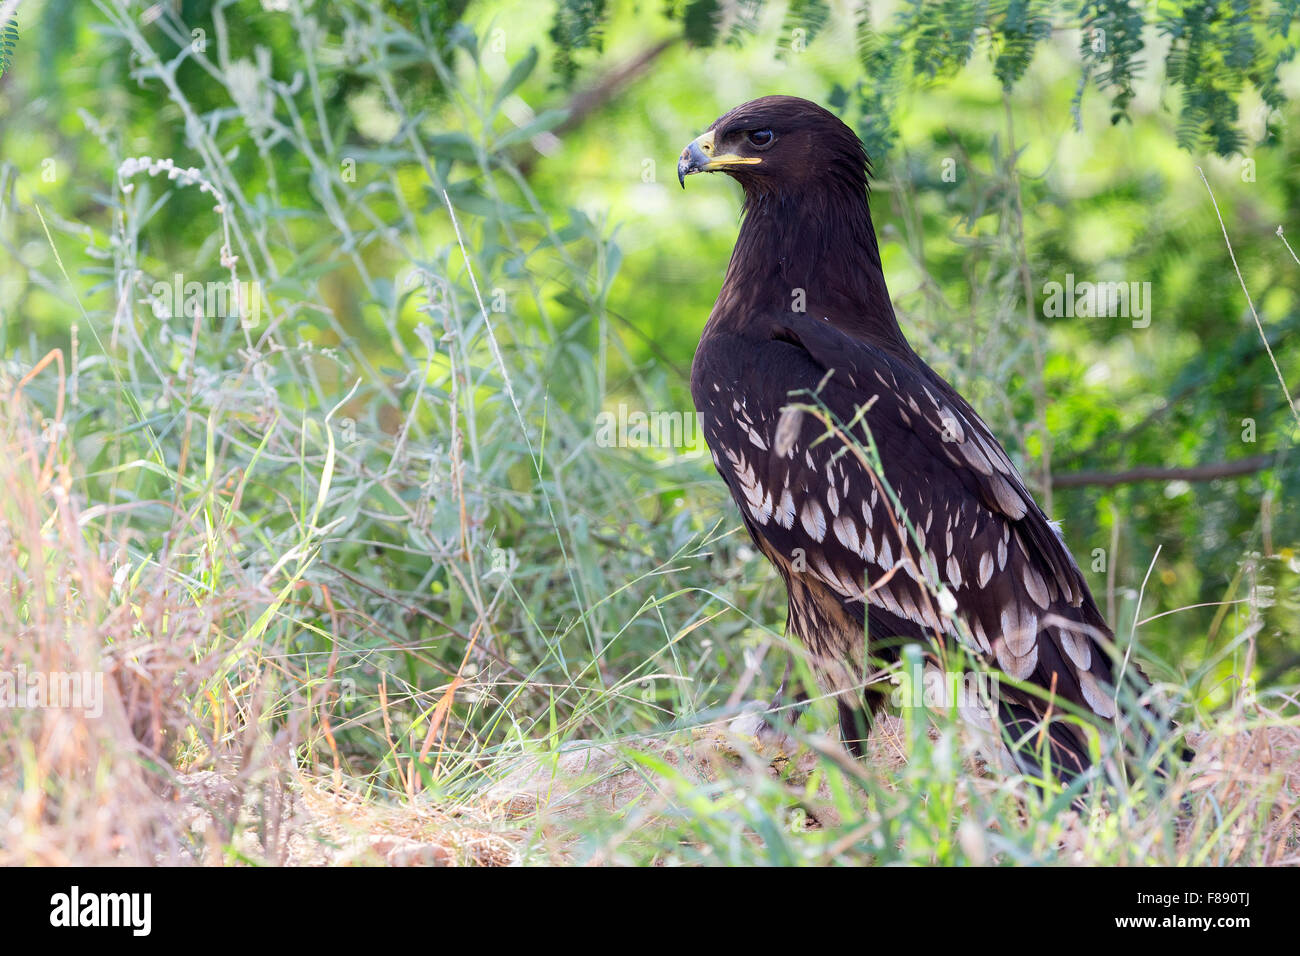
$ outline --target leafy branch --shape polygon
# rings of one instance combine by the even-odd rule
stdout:
[[[11,63],[18,39],[18,32],[16,16],[11,13],[8,17],[0,16],[0,76],[4,75]]]
[[[884,23],[878,23],[870,0],[861,0],[853,9],[853,36],[861,75],[834,86],[827,96],[834,107],[854,121],[872,156],[888,152],[894,140],[892,118],[899,94],[908,89],[950,80],[967,67],[978,52],[986,54],[1006,91],[1021,82],[1042,43],[1061,31],[1078,31],[1082,70],[1072,109],[1076,125],[1082,124],[1082,100],[1089,85],[1110,96],[1112,124],[1128,118],[1136,82],[1147,65],[1144,57],[1157,37],[1168,38],[1170,46],[1162,64],[1169,87],[1178,94],[1177,139],[1181,148],[1227,156],[1242,152],[1248,145],[1239,114],[1243,95],[1253,89],[1267,109],[1264,140],[1273,136],[1272,115],[1287,103],[1278,81],[1279,69],[1296,57],[1300,0],[1074,0],[906,0]],[[667,5],[669,16],[681,24],[683,37],[698,48],[755,42],[756,26],[768,0],[674,0]],[[601,32],[610,8],[603,0],[560,0],[552,27],[557,69],[565,83],[572,83],[579,70],[576,53],[600,49]],[[775,53],[788,58],[815,41],[833,41],[831,5],[825,0],[787,0]]]

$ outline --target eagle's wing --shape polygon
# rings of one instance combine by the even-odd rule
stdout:
[[[871,606],[915,627],[913,634],[936,633],[959,638],[1014,678],[1033,682],[1102,717],[1114,717],[1110,657],[1098,641],[1110,636],[1070,553],[1034,501],[1005,452],[973,410],[934,373],[815,320],[786,314],[768,324],[766,340],[713,338],[697,357],[691,387],[714,461],[759,541],[835,593],[846,609],[863,621]],[[875,475],[867,460],[813,414],[781,414],[789,405],[822,406],[865,449],[873,439],[884,475]]]

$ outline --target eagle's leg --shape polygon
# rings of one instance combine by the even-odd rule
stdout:
[[[874,727],[876,713],[884,707],[887,699],[887,694],[869,687],[860,699],[856,699],[840,696],[837,701],[841,739],[845,747],[857,758],[865,757],[866,744]]]
[[[793,661],[788,661],[782,680],[775,695],[768,704],[756,735],[762,744],[774,743],[785,744],[789,739],[782,726],[791,727],[798,723],[808,706],[808,694],[801,681],[792,697],[788,698],[789,688],[794,668]]]
[[[855,758],[862,758],[865,754],[865,746],[870,734],[872,722],[871,712],[868,708],[857,706],[841,698],[837,703],[838,707],[841,741]]]
[[[885,708],[890,696],[888,689],[891,685],[878,679],[879,675],[898,661],[902,643],[899,639],[887,640],[872,639],[867,641],[869,653],[867,662],[851,671],[858,675],[852,691],[842,690],[837,699],[841,742],[857,759],[866,756],[866,745],[875,725],[876,714]],[[872,633],[900,633],[902,628],[884,622],[873,616],[869,625],[862,635],[864,640]],[[847,658],[854,661],[861,657],[857,645],[851,645],[855,649]],[[866,675],[877,675],[873,679]]]
[[[746,706],[743,713],[729,722],[728,729],[738,736],[751,739],[761,751],[784,755],[791,755],[797,747],[787,731],[802,717],[807,708],[808,696],[801,683],[792,698],[787,699],[787,688],[790,682],[793,666],[788,664],[782,681],[775,696],[766,702],[754,702]]]

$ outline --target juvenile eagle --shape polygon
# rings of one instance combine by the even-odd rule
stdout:
[[[1071,554],[989,428],[957,391],[926,365],[905,340],[891,305],[867,200],[867,156],[858,138],[843,122],[811,101],[772,95],[735,107],[682,151],[678,179],[700,172],[726,172],[744,189],[743,220],[723,284],[694,358],[690,385],[708,446],[754,541],[783,577],[789,597],[789,630],[805,645],[822,690],[837,699],[842,739],[856,755],[885,693],[868,676],[897,659],[903,642],[959,642],[1013,680],[999,680],[996,728],[1020,767],[1070,780],[1090,765],[1087,722],[1109,733],[1118,711],[1113,638]]]

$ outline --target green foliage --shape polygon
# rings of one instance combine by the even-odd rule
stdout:
[[[721,4],[720,0],[688,0],[682,6],[680,13],[684,37],[694,45],[702,47],[711,47],[717,42]]]
[[[606,0],[559,0],[549,35],[555,47],[553,66],[560,80],[567,84],[572,82],[579,69],[578,54],[588,51],[599,53],[602,48],[603,19],[607,9]]]
[[[8,20],[0,21],[0,78],[9,68],[18,40],[18,31],[16,15],[12,15]]]
[[[1006,11],[997,30],[991,33],[991,45],[994,56],[994,72],[1005,90],[1011,89],[1028,68],[1037,44],[1051,34],[1052,26],[1048,13],[1050,6],[1049,0],[1010,0],[1006,5]]]
[[[890,119],[893,104],[902,90],[902,80],[889,38],[875,29],[872,20],[870,2],[864,2],[859,9],[855,32],[857,59],[864,76],[871,78],[870,83],[859,79],[851,93],[836,83],[828,98],[831,107],[842,114],[848,113],[851,94],[856,100],[857,130],[864,143],[869,157],[883,157],[889,155],[895,138],[895,128]]]
[[[1082,0],[1079,11],[1080,35],[1080,51],[1085,63],[1073,107],[1077,128],[1082,126],[1079,107],[1089,80],[1094,80],[1099,89],[1112,94],[1112,125],[1126,116],[1134,94],[1133,85],[1141,66],[1140,57],[1144,49],[1142,33],[1144,27],[1143,12],[1146,6],[1141,0]]]
[[[1280,109],[1285,101],[1276,83],[1277,68],[1295,57],[1296,47],[1289,37],[1290,26],[1282,26],[1282,17],[1295,14],[1295,3],[1289,0],[1276,4],[1245,0],[1221,0],[1209,3],[1197,0],[1168,5],[1158,24],[1160,32],[1170,38],[1171,45],[1165,64],[1170,81],[1182,89],[1183,97],[1178,126],[1178,142],[1186,149],[1211,150],[1223,156],[1242,151],[1246,140],[1237,127],[1240,93],[1249,82],[1270,109]]]
[[[779,48],[783,53],[800,52],[820,34],[826,26],[830,16],[830,8],[827,0],[790,0],[783,24]]]
[[[185,579],[184,600],[213,608],[239,593],[238,608],[195,639],[230,656],[212,686],[240,685],[257,654],[288,654],[283,708],[314,707],[299,690],[318,688],[331,666],[349,687],[327,753],[355,778],[397,789],[429,726],[429,709],[471,657],[472,672],[448,724],[448,750],[511,755],[551,716],[566,736],[619,735],[652,726],[664,707],[694,711],[736,662],[719,629],[714,650],[672,648],[672,639],[702,615],[680,561],[734,561],[737,545],[727,540],[700,554],[717,521],[716,509],[693,513],[681,499],[720,495],[692,458],[659,459],[595,445],[592,431],[608,393],[609,294],[623,256],[606,228],[578,209],[544,210],[512,161],[512,152],[565,115],[556,109],[517,127],[500,113],[504,100],[529,82],[540,56],[529,46],[495,84],[463,90],[451,64],[476,70],[486,45],[461,23],[435,34],[431,19],[362,2],[333,5],[317,17],[215,18],[205,49],[188,48],[189,26],[166,13],[147,34],[126,10],[106,4],[96,56],[110,69],[131,53],[138,84],[64,91],[161,155],[221,158],[203,171],[226,201],[158,175],[117,176],[127,155],[117,137],[90,120],[79,159],[102,188],[85,225],[56,220],[52,247],[90,282],[81,332],[94,357],[84,362],[65,425],[85,478],[76,493],[87,500],[132,502],[126,561]],[[68,344],[68,315],[40,290],[83,291],[23,257],[5,260],[3,276],[21,274],[22,341],[0,339],[1,374],[36,361],[39,340]],[[176,272],[206,284],[230,278],[219,249],[228,217],[239,279],[261,282],[262,321],[246,325],[228,313],[197,322],[160,298]],[[174,511],[147,505],[168,498],[209,525],[212,537],[169,546]],[[641,409],[671,405],[662,376],[615,386]],[[224,57],[256,40],[293,67]],[[480,771],[457,755],[442,788],[462,787]],[[37,405],[55,407],[58,382],[43,378],[26,392]],[[21,203],[22,230],[48,245],[32,205]],[[218,735],[208,703],[198,699],[192,719]],[[395,753],[380,728],[394,717],[405,743]],[[629,706],[627,688],[648,673],[660,676]],[[329,62],[315,57],[319,39],[349,55]],[[321,759],[324,739],[301,740],[303,759]],[[443,122],[428,129],[417,115],[438,101]],[[381,135],[362,121],[386,114],[394,120]],[[225,632],[256,636],[234,648],[220,645]],[[688,674],[695,682],[684,699],[676,684]],[[438,86],[410,81],[429,69]],[[286,607],[283,588],[302,589]]]
[[[886,26],[874,25],[872,0],[861,0],[853,12],[861,75],[850,87],[835,83],[827,97],[853,116],[861,134],[878,159],[895,141],[888,124],[901,91],[954,79],[981,49],[988,53],[997,80],[1009,91],[1020,81],[1044,41],[1056,30],[1078,30],[1083,65],[1073,107],[1077,122],[1081,122],[1079,105],[1090,83],[1111,96],[1113,124],[1127,116],[1148,47],[1144,16],[1151,3],[1135,0],[905,0]],[[1297,46],[1291,29],[1300,7],[1297,0],[1165,0],[1154,24],[1172,43],[1165,60],[1165,77],[1179,95],[1178,141],[1182,148],[1231,156],[1247,146],[1239,121],[1240,100],[1247,87],[1256,91],[1271,109],[1281,110],[1286,100],[1278,84],[1278,68],[1294,58]],[[697,47],[717,44],[723,19],[730,20],[727,42],[744,42],[761,15],[766,0],[748,0],[731,12],[716,0],[689,0],[669,4],[669,14],[679,20],[684,36]],[[569,83],[577,73],[576,52],[599,45],[600,29],[609,12],[601,1],[565,0],[558,5],[551,31],[558,72]],[[787,57],[823,35],[832,15],[827,0],[788,0],[776,49]]]

